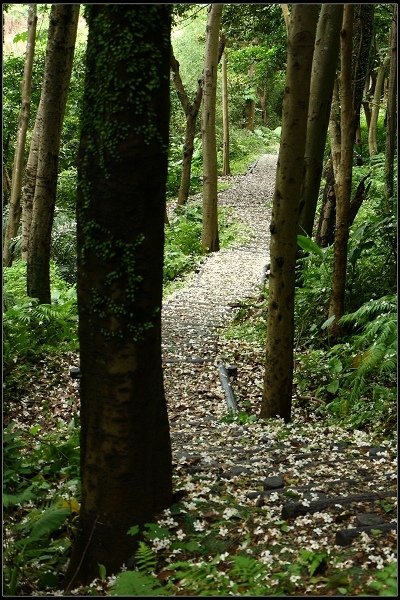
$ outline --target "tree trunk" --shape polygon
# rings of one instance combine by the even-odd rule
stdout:
[[[286,29],[287,34],[289,34],[290,16],[289,7],[288,9],[288,4],[280,4],[280,5],[285,23]]]
[[[4,266],[11,266],[13,259],[13,253],[10,245],[11,241],[17,234],[21,216],[21,193],[24,163],[24,157],[26,138],[29,121],[31,98],[32,72],[36,35],[37,13],[37,6],[34,4],[30,4],[28,14],[28,36],[24,69],[24,73],[21,88],[22,96],[21,109],[19,117],[19,127],[17,137],[12,176],[11,193],[9,204],[9,209],[4,241],[3,262]]]
[[[347,258],[347,247],[349,235],[349,215],[352,179],[352,171],[355,125],[355,116],[353,108],[352,89],[352,54],[353,46],[352,42],[354,5],[345,4],[344,9],[341,36],[341,61],[340,94],[341,119],[340,123],[341,135],[340,163],[335,176],[336,211],[336,217],[332,293],[329,306],[329,317],[335,316],[336,318],[330,327],[330,332],[334,339],[340,336],[341,330],[338,321],[344,313]]]
[[[361,138],[356,135],[359,130],[360,120],[360,114],[365,84],[370,72],[372,63],[371,56],[372,42],[374,35],[374,4],[354,4],[353,30],[352,85],[353,106],[355,123],[354,128],[354,141],[358,146],[361,142]]]
[[[305,149],[311,72],[319,5],[303,4],[294,4],[292,12],[288,43],[287,68],[285,91],[283,105],[282,130],[270,229],[271,235],[270,247],[271,267],[269,287],[268,330],[263,395],[261,411],[261,418],[282,417],[287,423],[291,418],[291,409],[293,372],[295,266],[297,247],[297,236],[299,203],[304,169],[304,153]]]
[[[86,584],[98,576],[99,564],[105,565],[108,575],[116,572],[133,557],[138,538],[127,534],[130,527],[152,521],[158,513],[172,504],[172,472],[169,427],[163,384],[161,353],[161,321],[164,227],[168,150],[170,42],[170,7],[166,5],[87,5],[88,36],[87,63],[78,169],[77,237],[78,243],[78,296],[81,379],[81,474],[82,494],[79,527],[66,577],[66,591],[79,584]]]
[[[335,218],[336,212],[336,199],[334,185],[334,179],[332,161],[333,160],[329,159],[325,171],[326,182],[323,194],[322,205],[315,240],[318,245],[323,248],[332,245],[334,242]]]
[[[45,71],[42,89],[43,101],[43,117],[39,147],[35,191],[28,249],[27,272],[27,292],[30,297],[38,298],[41,303],[51,303],[50,282],[50,258],[51,236],[56,194],[60,139],[72,67],[80,5],[54,4],[51,9],[47,49],[45,63]]]
[[[38,161],[39,146],[41,134],[43,118],[43,109],[44,103],[41,97],[38,108],[32,135],[29,153],[25,171],[23,186],[21,192],[22,222],[22,231],[21,254],[23,260],[27,261],[28,257],[28,250],[31,224],[32,220],[33,203],[35,192]]]
[[[267,108],[268,90],[266,86],[265,86],[263,90],[263,94],[260,98],[260,103],[262,119],[263,124],[266,125],[268,124],[268,113]]]
[[[177,201],[178,206],[185,205],[189,197],[191,176],[191,169],[194,146],[194,141],[196,130],[196,122],[203,94],[202,79],[198,79],[198,86],[194,101],[190,102],[182,81],[179,70],[179,63],[174,56],[172,46],[171,47],[171,68],[173,75],[173,80],[177,94],[185,114],[186,120],[186,125],[182,167],[181,181]],[[225,37],[221,35],[219,44],[218,59],[218,63],[222,55],[225,45]]]
[[[222,175],[229,175],[231,174],[229,158],[230,151],[229,146],[229,124],[228,101],[227,69],[227,63],[226,50],[225,50],[222,57],[222,106],[223,128],[223,164]]]
[[[378,66],[375,90],[372,105],[370,126],[368,134],[368,144],[370,157],[378,153],[377,138],[377,127],[382,94],[385,75],[389,61],[387,57],[379,67]]]
[[[393,17],[391,30],[390,47],[390,65],[388,87],[387,114],[387,122],[385,152],[385,207],[387,212],[393,211],[394,181],[394,160],[396,144],[397,105],[396,107],[397,91],[397,5],[393,4]]]
[[[312,236],[314,221],[322,174],[324,153],[336,70],[338,61],[340,33],[343,13],[343,5],[337,4],[323,4],[318,22],[310,88],[310,99],[307,128],[307,139],[305,153],[305,173],[300,205],[299,234]]]
[[[209,8],[206,35],[205,61],[203,79],[202,137],[203,147],[203,211],[202,244],[203,252],[213,252],[219,249],[217,198],[217,160],[215,118],[218,53],[218,40],[223,4],[211,4]]]

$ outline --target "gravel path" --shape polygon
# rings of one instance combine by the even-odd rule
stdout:
[[[262,279],[263,269],[269,261],[269,225],[277,159],[276,155],[265,154],[260,157],[256,164],[246,176],[240,177],[238,183],[229,189],[219,194],[219,205],[231,207],[237,220],[249,227],[252,233],[251,238],[247,243],[230,247],[210,255],[187,287],[172,294],[164,303],[162,316],[163,320],[163,356],[165,362],[184,360],[216,360],[217,328],[228,322],[232,314],[232,304],[254,292]]]

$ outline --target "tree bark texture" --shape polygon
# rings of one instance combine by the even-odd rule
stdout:
[[[263,395],[261,411],[261,418],[282,417],[287,423],[291,418],[291,410],[293,373],[295,266],[297,247],[297,233],[301,187],[304,175],[304,153],[305,149],[311,72],[319,5],[293,4],[288,42],[287,69],[283,106],[282,129],[270,230],[271,234],[270,248],[271,266],[269,282],[269,296],[267,341]]]
[[[21,225],[22,230],[21,253],[22,259],[27,261],[28,257],[28,251],[30,231],[32,219],[33,203],[35,192],[38,161],[39,146],[43,119],[43,109],[44,103],[41,97],[36,115],[35,122],[32,134],[30,148],[26,166],[21,194],[22,220]]]
[[[312,236],[316,209],[320,187],[326,138],[328,128],[332,95],[339,53],[340,37],[340,31],[343,13],[343,4],[323,4],[318,21],[310,87],[310,99],[307,128],[307,137],[305,153],[305,178],[300,203],[299,234]]]
[[[334,339],[340,336],[341,329],[337,321],[344,315],[345,305],[345,294],[347,259],[347,247],[349,236],[349,216],[351,192],[354,137],[356,125],[352,94],[352,42],[354,5],[344,4],[343,21],[341,33],[341,63],[340,86],[340,99],[341,117],[340,121],[341,137],[340,163],[338,171],[335,175],[336,215],[332,293],[329,305],[329,317],[336,316],[330,328],[330,333]]]
[[[361,139],[356,139],[356,134],[359,129],[360,119],[360,113],[365,83],[371,70],[372,62],[372,41],[374,37],[374,4],[354,4],[353,9],[354,13],[353,17],[352,56],[352,99],[355,119],[354,132],[355,144],[361,142]]]
[[[4,266],[11,266],[13,259],[13,253],[10,244],[12,239],[17,235],[19,227],[21,215],[21,192],[23,176],[25,144],[29,121],[31,98],[31,90],[33,63],[36,35],[37,13],[37,8],[35,4],[30,4],[28,11],[28,35],[23,79],[21,89],[22,100],[14,159],[8,217],[5,232],[3,256],[3,262]]]
[[[384,80],[388,65],[389,65],[389,58],[386,58],[383,63],[378,66],[377,73],[376,82],[374,94],[372,102],[371,117],[368,135],[368,141],[369,155],[372,156],[378,154],[377,135],[377,127],[382,96],[383,94]]]
[[[222,106],[223,128],[223,165],[222,174],[226,176],[231,174],[230,165],[230,157],[229,122],[228,99],[227,70],[227,62],[226,49],[222,56]]]
[[[326,247],[332,245],[334,242],[335,220],[336,210],[336,199],[334,185],[334,178],[332,161],[330,158],[325,168],[325,173],[326,181],[323,193],[322,204],[315,240],[320,247]]]
[[[280,4],[280,5],[285,23],[286,31],[287,34],[289,34],[290,18],[290,14],[288,6],[288,4]]]
[[[114,573],[134,555],[138,539],[126,534],[130,527],[152,521],[156,514],[172,503],[172,474],[169,426],[163,384],[161,353],[161,318],[165,205],[168,155],[171,8],[167,5],[110,5],[87,5],[87,17],[89,30],[81,138],[78,162],[77,238],[78,244],[78,301],[81,379],[81,469],[82,497],[79,528],[66,578],[67,589],[98,577],[98,563],[105,565],[108,574]]]
[[[27,273],[27,292],[30,297],[38,298],[41,303],[51,303],[50,282],[50,258],[51,236],[56,195],[60,139],[72,68],[80,5],[54,4],[51,9],[45,64],[45,71],[42,89],[43,102],[42,123],[40,135],[36,181],[28,248]]]
[[[213,252],[219,249],[217,194],[217,160],[215,116],[218,57],[218,44],[220,25],[223,8],[223,4],[213,4],[209,6],[206,35],[205,62],[203,76],[203,99],[202,122],[203,164],[203,211],[202,244],[203,252]]]
[[[391,29],[390,44],[390,61],[388,86],[387,109],[387,117],[386,138],[385,147],[385,203],[387,212],[393,210],[394,182],[394,160],[396,145],[397,107],[397,5],[393,3],[393,17]]]

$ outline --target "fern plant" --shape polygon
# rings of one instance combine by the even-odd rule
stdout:
[[[375,300],[371,300],[364,304],[356,311],[342,317],[340,322],[353,328],[354,333],[346,343],[334,346],[329,352],[330,356],[338,355],[343,360],[347,355],[347,367],[340,375],[338,390],[338,395],[329,406],[329,411],[336,414],[340,417],[350,418],[352,424],[358,426],[381,422],[385,428],[390,430],[393,417],[395,394],[394,386],[395,382],[397,361],[397,326],[396,299],[394,295],[388,295]]]

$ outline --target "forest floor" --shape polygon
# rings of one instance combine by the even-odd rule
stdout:
[[[161,515],[147,542],[157,556],[157,576],[159,581],[174,580],[176,595],[292,595],[296,596],[351,595],[375,595],[374,586],[384,568],[396,560],[397,541],[395,532],[397,467],[395,442],[388,440],[376,442],[365,432],[328,425],[317,416],[316,406],[293,399],[293,420],[289,425],[278,419],[262,422],[258,417],[261,403],[264,353],[262,348],[244,341],[227,339],[224,332],[244,301],[259,303],[264,268],[268,262],[269,228],[277,155],[263,155],[245,177],[223,178],[233,185],[219,195],[219,202],[233,209],[234,218],[247,225],[250,233],[246,240],[208,256],[197,272],[186,279],[186,285],[165,298],[162,315],[164,379],[169,413],[173,455],[174,489],[183,493],[179,502]],[[77,355],[67,354],[61,362],[43,362],[38,373],[30,381],[29,393],[21,399],[24,429],[33,424],[51,428],[59,420],[68,422],[79,403],[79,383],[69,378],[69,367],[78,364]],[[239,412],[236,416],[228,408],[218,369],[221,363],[236,366],[237,374],[232,383]],[[103,582],[96,582],[91,595],[107,593]],[[183,577],[181,567],[170,566],[178,560],[192,566]],[[76,589],[70,595],[82,595],[82,590]],[[55,595],[37,591],[31,595]],[[49,423],[49,409],[54,423]],[[378,585],[385,588],[384,579]]]

